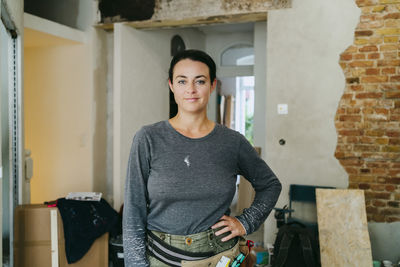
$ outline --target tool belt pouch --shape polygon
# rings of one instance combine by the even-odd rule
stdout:
[[[240,237],[239,240],[235,246],[230,249],[217,254],[208,258],[200,260],[192,261],[181,260],[182,266],[183,267],[215,267],[223,256],[230,258],[230,259],[232,263],[235,258],[235,257],[239,255],[240,251],[241,252],[245,255],[245,259],[241,265],[242,267],[251,266],[248,262],[249,249],[246,243],[246,240],[242,237]]]

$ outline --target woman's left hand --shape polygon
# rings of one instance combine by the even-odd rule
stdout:
[[[216,237],[226,232],[231,232],[230,235],[226,236],[220,240],[224,242],[229,240],[237,236],[242,236],[246,234],[246,232],[243,226],[237,218],[225,215],[220,218],[220,221],[215,224],[211,227],[213,229],[221,227],[223,227],[223,228],[215,233]]]

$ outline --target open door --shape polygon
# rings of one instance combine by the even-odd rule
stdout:
[[[138,30],[123,24],[116,24],[114,30],[114,62],[113,115],[113,197],[113,207],[118,210],[123,202],[123,195],[128,158],[133,136],[142,126],[169,118],[169,104],[168,69],[171,58],[171,40],[177,33],[181,36],[187,49],[205,49],[205,43],[204,34],[197,30],[193,29],[147,30]]]

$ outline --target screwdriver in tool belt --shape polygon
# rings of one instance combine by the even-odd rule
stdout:
[[[240,253],[235,259],[231,266],[232,267],[236,267],[240,266],[243,261],[245,257],[246,256],[242,253]]]

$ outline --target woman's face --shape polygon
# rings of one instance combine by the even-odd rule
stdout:
[[[169,86],[172,91],[180,112],[198,113],[206,111],[207,105],[210,95],[215,88],[216,84],[216,80],[211,82],[209,74],[209,69],[207,65],[201,62],[188,59],[180,60],[174,67],[173,72],[173,81],[169,81]]]

